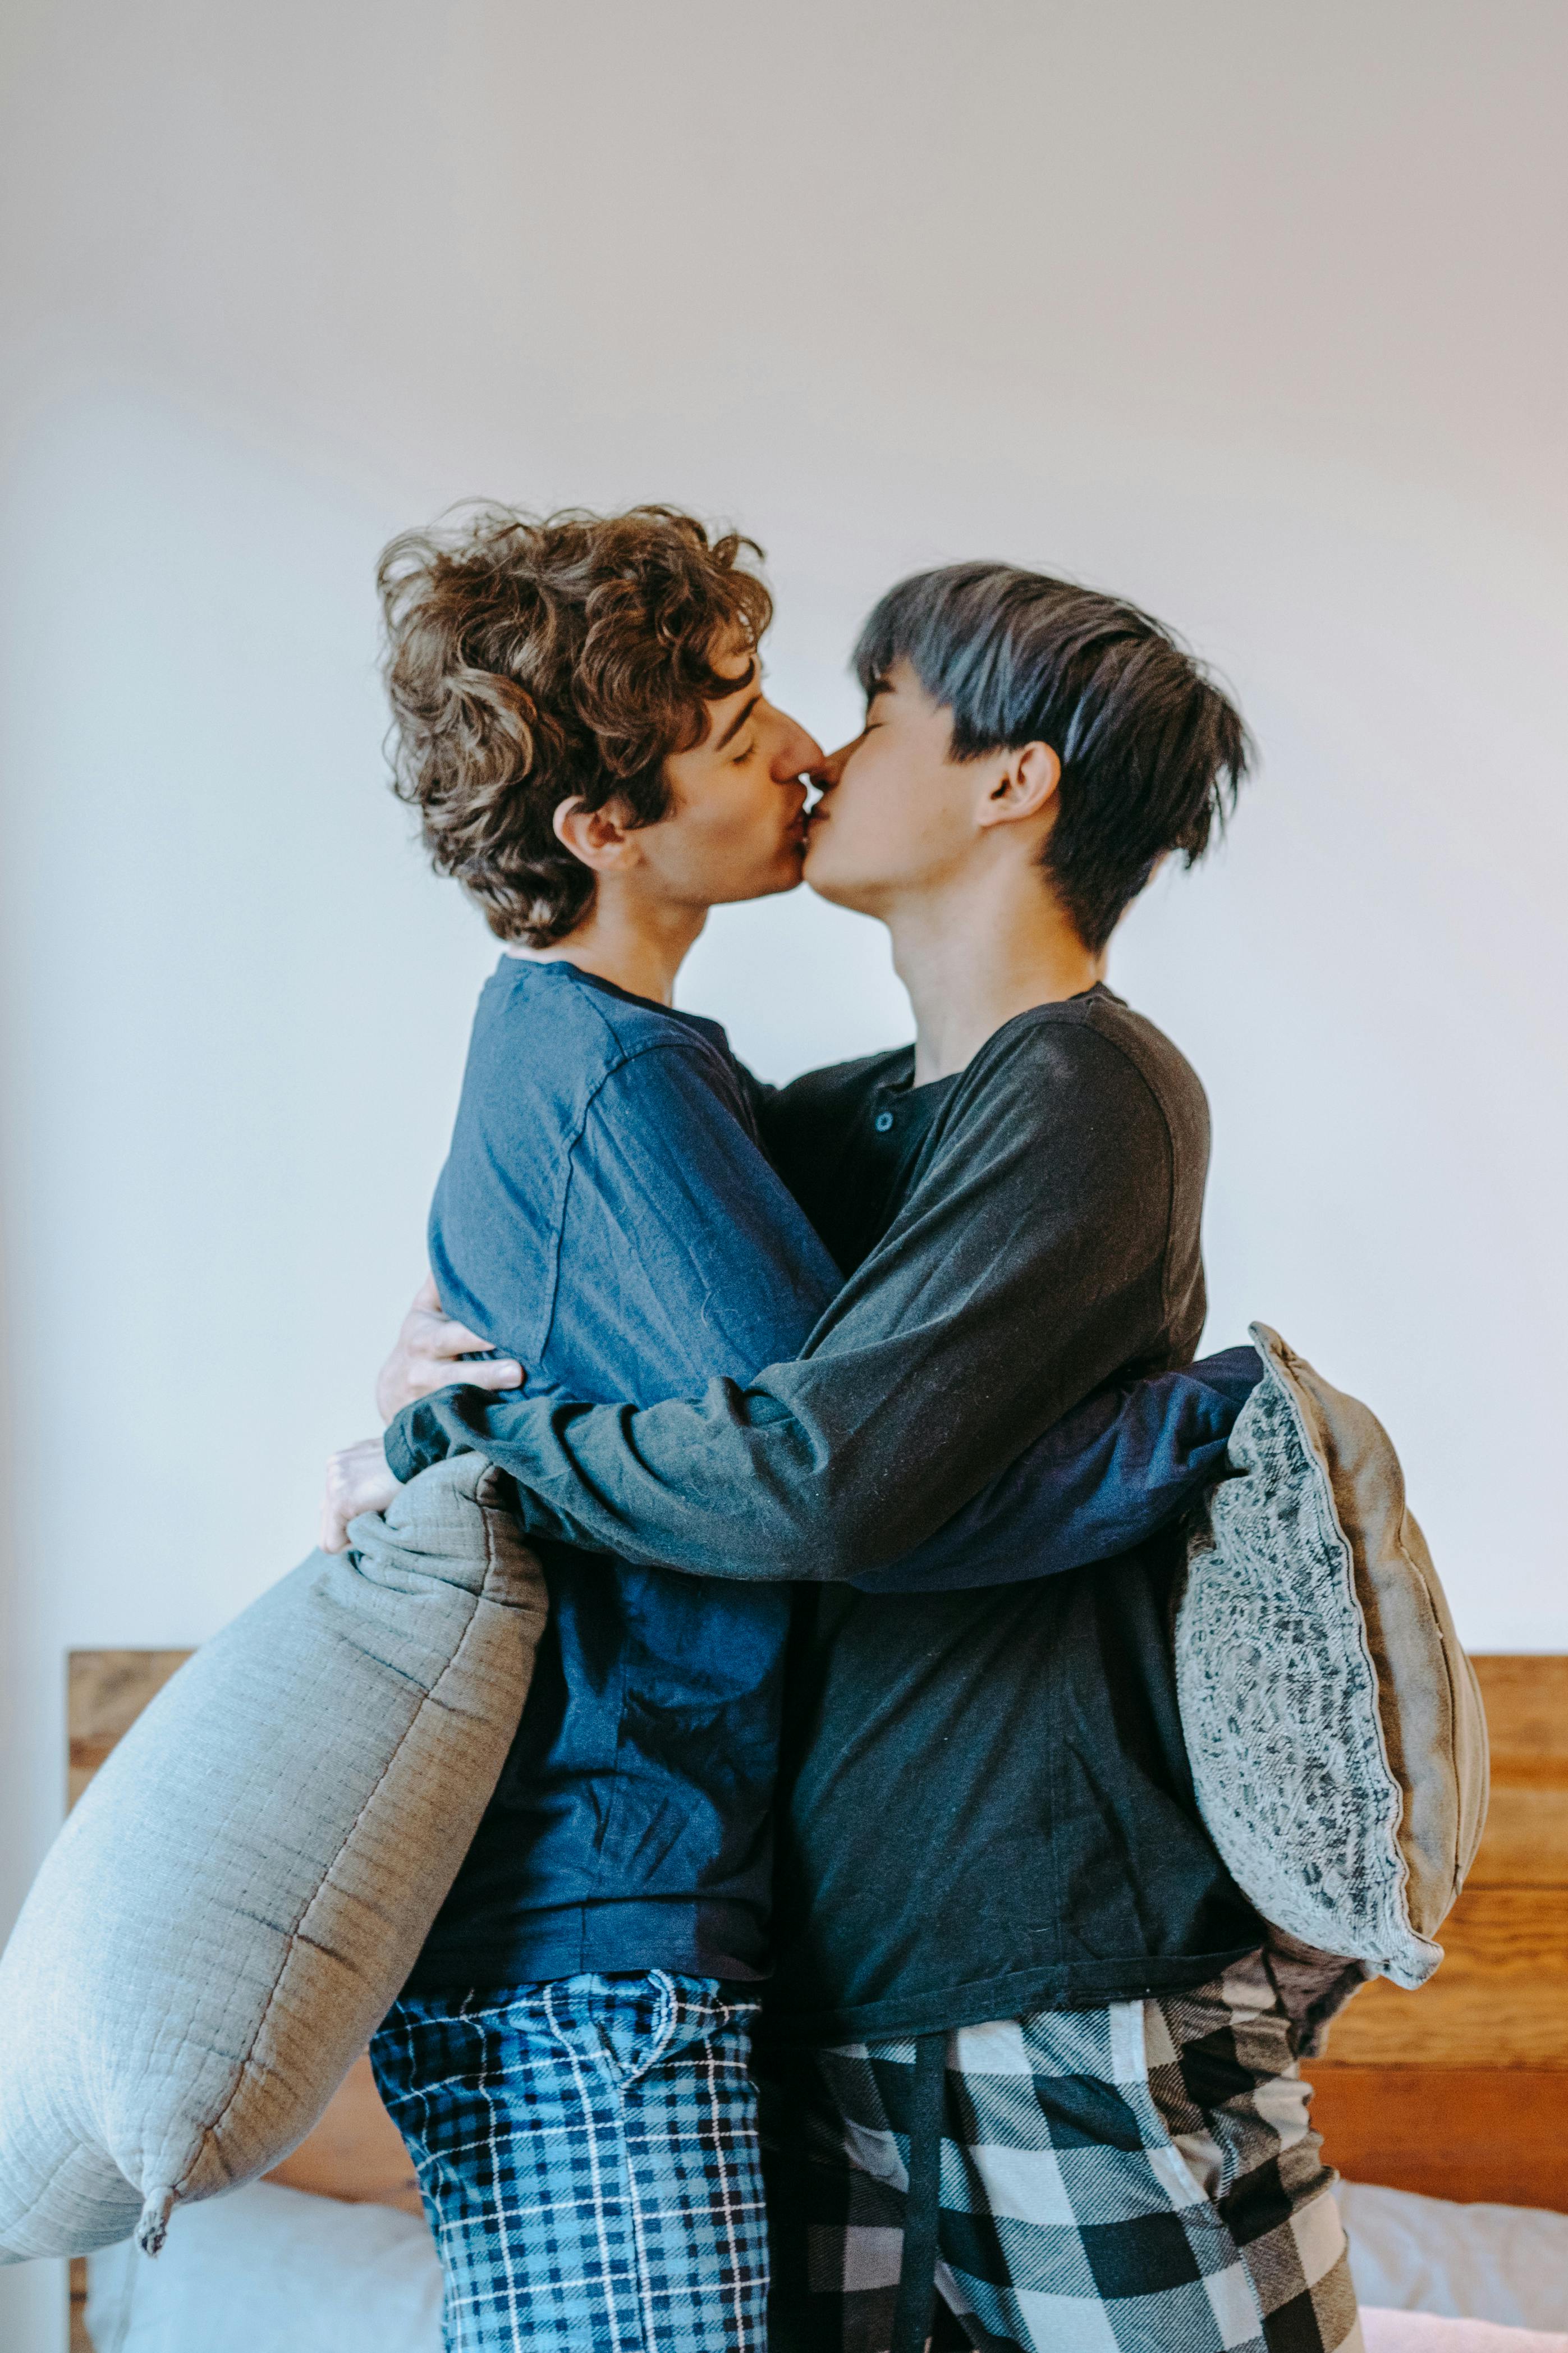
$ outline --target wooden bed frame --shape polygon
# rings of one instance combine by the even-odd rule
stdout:
[[[1309,2064],[1316,2093],[1313,2114],[1329,2158],[1349,2178],[1460,2200],[1489,2200],[1568,2211],[1568,1654],[1477,1657],[1491,1737],[1492,1796],[1484,1839],[1464,1894],[1441,1935],[1447,1960],[1431,1983],[1412,1995],[1378,1981],[1361,1992],[1332,2030],[1329,2056]],[[409,2160],[362,2059],[308,2140],[269,2178],[304,2191],[421,2211]],[[68,1656],[69,1800],[72,1804],[119,1738],[188,1653],[176,1651],[75,1651]],[[91,2353],[81,2319],[86,2265],[77,2263],[72,2270],[72,2353]]]
[[[1480,1849],[1461,1899],[1439,1935],[1447,1958],[1432,1981],[1414,1995],[1379,1980],[1360,1993],[1332,2030],[1328,2056],[1307,2070],[1317,2088],[1313,2116],[1329,2157],[1349,2178],[1461,2200],[1492,2200],[1568,2211],[1568,1655],[1476,1656],[1491,1738],[1491,1800]]]

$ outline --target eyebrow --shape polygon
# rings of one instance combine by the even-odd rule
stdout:
[[[713,747],[715,751],[722,750],[735,736],[755,709],[762,699],[760,690],[746,702]]]

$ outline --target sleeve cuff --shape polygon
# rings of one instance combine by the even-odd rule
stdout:
[[[411,1407],[404,1409],[386,1429],[384,1440],[384,1451],[389,1469],[400,1483],[406,1484],[426,1466],[411,1443],[409,1424],[416,1409]]]

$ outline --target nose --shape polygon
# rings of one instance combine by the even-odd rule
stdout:
[[[805,772],[814,770],[823,759],[821,747],[805,728],[786,714],[779,712],[781,730],[770,772],[775,781],[785,784]]]
[[[829,754],[819,754],[816,764],[809,772],[809,781],[823,791],[830,790],[840,783],[846,762],[861,739],[858,737]]]

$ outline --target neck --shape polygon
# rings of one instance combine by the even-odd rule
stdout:
[[[1106,957],[1085,947],[1036,865],[1009,862],[964,872],[878,912],[889,928],[894,965],[909,994],[917,1021],[914,1084],[923,1084],[962,1071],[997,1028],[1026,1009],[1080,994],[1104,977]]]
[[[589,915],[566,938],[543,950],[512,951],[538,962],[565,962],[634,994],[668,1007],[673,1001],[674,986],[681,965],[705,924],[708,911],[704,906],[652,904],[605,886],[603,877]]]

